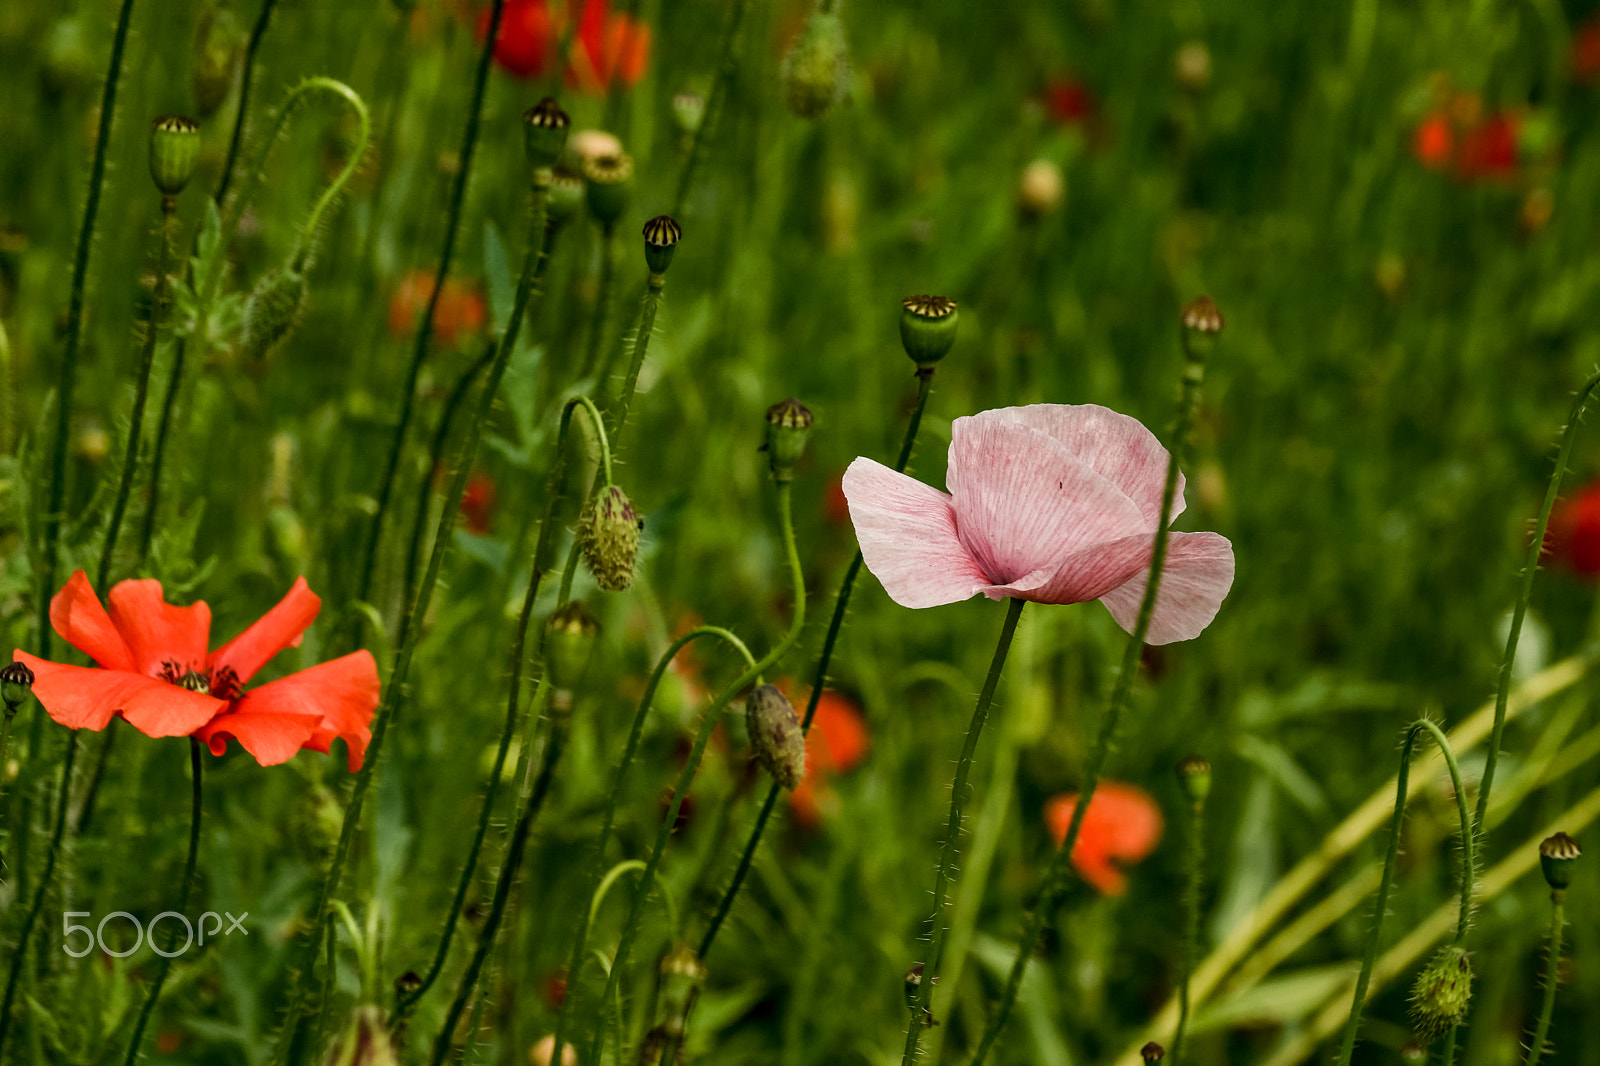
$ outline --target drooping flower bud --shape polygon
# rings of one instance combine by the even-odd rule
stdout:
[[[643,229],[646,262],[650,273],[657,276],[664,274],[671,262],[676,246],[682,235],[681,227],[670,216],[662,215],[648,220]]]
[[[956,339],[959,315],[956,301],[948,297],[931,295],[917,295],[904,298],[899,327],[903,346],[908,356],[922,369],[930,368],[947,354]]]
[[[600,588],[607,591],[624,591],[632,585],[638,547],[643,521],[622,489],[613,484],[602,488],[588,503],[579,517],[576,534],[583,557]]]
[[[232,87],[246,44],[245,34],[232,8],[227,6],[207,7],[198,20],[191,61],[191,77],[196,110],[201,118],[209,118],[223,103]]]
[[[356,1008],[349,1022],[331,1049],[326,1060],[327,1066],[398,1066],[399,1060],[390,1039],[382,1008],[369,1005]]]
[[[1581,854],[1581,849],[1576,840],[1564,832],[1558,832],[1542,842],[1539,849],[1541,868],[1545,879],[1553,892],[1564,892],[1569,886],[1576,861]]]
[[[307,298],[308,284],[304,274],[285,265],[264,276],[252,291],[245,307],[241,347],[248,358],[256,360],[264,359],[285,339],[297,324]]]
[[[1450,946],[1441,949],[1419,975],[1412,991],[1411,1012],[1415,1034],[1420,1043],[1428,1044],[1465,1019],[1471,995],[1472,970],[1467,953],[1458,947]]]
[[[153,121],[150,141],[149,167],[152,178],[163,196],[176,196],[185,188],[195,171],[200,149],[200,127],[194,120],[180,116],[164,116]]]
[[[756,686],[746,701],[746,724],[753,753],[762,765],[783,788],[791,791],[798,786],[804,774],[806,752],[804,736],[798,714],[785,696],[772,684]]]
[[[683,134],[694,134],[700,127],[704,118],[706,107],[706,98],[697,92],[685,91],[676,94],[672,101],[672,109],[675,122]]]
[[[7,715],[13,714],[28,697],[35,679],[34,675],[30,668],[20,661],[13,661],[0,670],[0,701],[4,702]]]
[[[552,687],[559,690],[572,690],[578,686],[592,656],[599,628],[598,624],[578,600],[561,607],[547,619],[544,632],[544,660],[547,677]]]
[[[1165,1047],[1154,1041],[1150,1041],[1141,1047],[1140,1052],[1141,1059],[1149,1066],[1162,1060],[1165,1055]]]
[[[587,201],[590,212],[604,228],[614,225],[626,208],[630,197],[634,165],[631,157],[625,154],[616,154],[587,159],[582,163],[582,172],[585,180]]]
[[[1180,784],[1191,803],[1203,803],[1209,793],[1211,785],[1211,764],[1199,755],[1191,754],[1180,761],[1176,768]]]
[[[803,118],[816,118],[825,113],[843,94],[847,73],[847,49],[842,23],[836,14],[819,12],[812,15],[784,58],[782,70],[782,80],[786,103],[792,112]]]
[[[793,397],[771,406],[766,412],[767,432],[764,449],[768,451],[771,471],[777,481],[792,481],[794,467],[802,455],[814,420],[813,413]]]
[[[571,123],[570,116],[560,108],[554,98],[546,96],[537,104],[524,112],[525,151],[529,164],[536,169],[552,167],[565,147],[569,136]]]

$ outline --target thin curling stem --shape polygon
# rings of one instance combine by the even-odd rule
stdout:
[[[1572,450],[1577,427],[1587,401],[1600,382],[1600,373],[1588,379],[1576,395],[1565,427],[1557,457],[1535,527],[1522,573],[1522,582],[1514,609],[1500,666],[1493,724],[1476,807],[1474,824],[1477,832],[1482,833],[1502,741],[1514,661],[1550,517]]]
[[[196,868],[200,839],[202,808],[202,748],[199,741],[191,737],[190,759],[192,787],[191,823],[187,854],[176,913],[181,916],[186,916]],[[166,949],[157,953],[162,956],[155,977],[138,1016],[125,1061],[125,1066],[134,1066],[138,1059],[144,1031],[170,971],[172,960],[178,953],[173,950],[176,931],[168,934]]]
[[[1138,616],[1123,657],[1122,664],[1088,762],[1085,778],[1066,834],[1045,876],[1043,890],[1028,918],[1000,1000],[987,1022],[971,1066],[981,1066],[994,1046],[1012,1011],[1030,957],[1051,917],[1066,883],[1071,858],[1108,756],[1121,718],[1129,699],[1162,580],[1180,468],[1204,379],[1204,350],[1191,346],[1186,329],[1182,334],[1185,366],[1147,584]]]
[[[1187,878],[1184,901],[1184,935],[1182,956],[1183,972],[1179,988],[1180,1004],[1180,1016],[1169,1053],[1172,1066],[1180,1066],[1190,1013],[1189,983],[1194,967],[1194,956],[1199,937],[1200,903],[1203,881],[1204,842],[1203,837],[1205,800],[1203,796],[1191,802],[1190,838],[1186,856]]]
[[[1525,1066],[1537,1066],[1544,1052],[1551,1025],[1559,975],[1559,966],[1564,924],[1564,890],[1552,890],[1552,914],[1548,938],[1549,942],[1546,972],[1540,1013],[1532,1039],[1528,1049]]]
[[[248,108],[253,79],[254,61],[262,39],[267,29],[277,0],[263,0],[257,19],[253,27],[243,59],[239,103],[226,160],[213,198],[219,205],[223,202],[229,187],[242,141],[242,136],[248,114]]]
[[[639,747],[645,723],[661,680],[679,651],[700,637],[718,637],[737,651],[750,669],[755,667],[755,661],[745,643],[729,630],[714,626],[699,626],[678,637],[661,656],[648,679],[633,719],[623,753],[606,799],[600,831],[596,843],[591,883],[599,881],[604,874],[606,850],[613,832],[616,810],[626,777]],[[571,976],[554,1028],[554,1046],[560,1047],[568,1019],[575,1011],[574,1004],[582,987],[576,976]],[[585,958],[591,923],[580,926],[569,960],[567,974],[577,976]]]
[[[950,809],[933,890],[934,905],[930,943],[926,965],[913,1002],[901,1066],[911,1066],[915,1061],[921,1033],[924,1028],[946,931],[944,914],[949,887],[953,879],[970,768],[1022,610],[1027,601],[1013,597],[1008,600],[1007,612],[989,669],[966,734],[953,782]]]
[[[1362,1011],[1374,968],[1389,894],[1392,887],[1405,808],[1412,753],[1418,736],[1426,731],[1439,747],[1450,774],[1457,801],[1461,833],[1461,890],[1455,943],[1460,944],[1470,928],[1475,865],[1473,822],[1467,807],[1464,788],[1455,754],[1443,730],[1431,720],[1421,719],[1408,728],[1403,745],[1388,847],[1375,903],[1374,913],[1354,993],[1351,1011],[1344,1030],[1336,1066],[1348,1066],[1354,1049]],[[1453,1050],[1454,1027],[1452,1027],[1450,1044]]]
[[[750,0],[734,0],[733,9],[729,16],[719,48],[717,71],[702,120],[692,136],[689,151],[680,174],[670,216],[682,220],[684,207],[706,145],[718,121],[726,99],[729,84],[736,69],[738,56],[738,39]]]
[[[651,273],[644,296],[639,327],[635,337],[628,371],[614,404],[612,427],[613,436],[619,437],[626,423],[640,372],[647,353],[648,345],[661,299],[665,281],[664,275]]]
[[[534,267],[543,252],[544,226],[548,193],[548,177],[535,185],[528,254],[508,322],[459,451],[437,527],[428,565],[409,614],[414,620],[426,617],[438,580],[473,461],[533,290]],[[333,857],[319,893],[311,933],[306,942],[314,955],[323,928],[330,919],[332,899],[336,895],[360,816],[390,724],[397,713],[421,626],[410,626],[400,646],[372,726],[372,735],[362,768],[356,776]],[[272,1061],[279,1066],[286,1064],[304,1005],[301,987],[313,959],[308,957],[292,983],[285,1020]]]
[[[80,347],[87,275],[103,182],[125,46],[135,0],[122,0],[100,107],[99,122],[84,214],[77,241],[70,293],[65,342],[56,397],[56,432],[51,462],[51,476],[47,508],[43,518],[43,555],[40,576],[36,639],[39,657],[49,658],[51,641],[50,601],[53,594],[59,553],[59,536],[65,497],[66,456],[70,433],[70,417]],[[26,951],[25,936],[16,947],[19,958]],[[4,1034],[4,1022],[0,1020],[0,1034]],[[65,803],[65,790],[59,801]]]
[[[369,599],[380,539],[411,418],[418,378],[427,354],[435,316],[454,251],[465,194],[477,140],[490,63],[499,34],[505,0],[492,0],[486,34],[479,56],[467,122],[447,212],[446,232],[431,292],[415,334],[412,355],[402,388],[400,411],[376,497],[376,505],[364,548],[356,599],[364,602]],[[532,231],[531,247],[538,248],[543,237],[544,202],[548,195],[548,171],[536,176],[535,197],[539,202],[540,227]],[[513,332],[509,323],[507,333]]]
[[[702,961],[706,958],[747,876],[782,787],[774,781],[754,824],[733,876],[703,936],[697,953]],[[854,583],[863,564],[863,557],[858,549],[847,570],[836,595],[834,609],[818,660],[802,723],[802,733],[808,733],[825,687],[832,656],[843,625]],[[894,469],[902,474],[909,462],[931,388],[933,367],[918,372],[918,395]]]
[[[161,203],[160,245],[150,316],[146,327],[127,442],[117,490],[102,546],[95,587],[104,590],[108,588],[114,552],[136,472],[144,417],[158,336],[166,311],[169,293],[168,273],[176,207],[175,197],[163,195]]]
[[[790,629],[765,657],[750,667],[718,695],[703,718],[692,748],[675,785],[671,802],[658,830],[647,866],[634,893],[629,912],[601,1001],[602,1005],[614,995],[634,941],[638,934],[646,900],[683,802],[715,725],[729,702],[782,658],[799,639],[806,615],[806,590],[793,530],[791,500],[792,481],[778,481],[777,502],[786,558],[792,575],[794,606]],[[597,1019],[593,1049],[588,1061],[594,1066],[598,1066],[604,1040],[604,1025]]]
[[[344,97],[358,116],[359,126],[355,144],[343,169],[314,204],[290,257],[291,269],[299,272],[305,270],[314,253],[323,217],[365,159],[370,140],[371,122],[369,109],[359,95],[341,83],[335,82],[337,92]]]

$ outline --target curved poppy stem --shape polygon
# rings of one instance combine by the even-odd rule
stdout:
[[[1408,728],[1403,745],[1388,846],[1361,968],[1358,975],[1350,1014],[1344,1032],[1336,1066],[1348,1066],[1354,1049],[1361,1016],[1375,963],[1389,895],[1393,882],[1405,810],[1412,753],[1418,736],[1427,732],[1438,746],[1449,771],[1457,802],[1461,836],[1460,904],[1454,943],[1460,944],[1470,929],[1475,868],[1474,853],[1474,823],[1467,807],[1466,795],[1455,754],[1443,730],[1431,720],[1421,719]],[[1455,1030],[1452,1026],[1445,1063],[1452,1059]]]
[[[202,809],[202,749],[199,741],[191,737],[190,758],[192,785],[191,823],[187,854],[176,913],[185,920],[196,868],[200,840]],[[176,931],[167,936],[166,949],[157,952],[161,957],[155,977],[137,1018],[125,1061],[125,1066],[134,1066],[138,1059],[144,1031],[149,1018],[155,1007],[171,968],[172,959],[181,953],[173,950]]]
[[[1545,1050],[1550,1029],[1559,976],[1559,966],[1564,927],[1564,904],[1565,890],[1553,889],[1551,893],[1552,911],[1548,936],[1547,963],[1541,1007],[1536,1027],[1528,1048],[1525,1066],[1537,1066]]]
[[[1186,857],[1187,875],[1184,899],[1184,936],[1182,952],[1183,973],[1179,988],[1180,1014],[1170,1050],[1171,1066],[1180,1066],[1190,1013],[1190,980],[1194,966],[1195,950],[1199,939],[1200,907],[1203,879],[1204,843],[1203,839],[1205,795],[1201,794],[1191,802],[1190,838]]]
[[[344,98],[358,116],[358,131],[355,144],[344,167],[336,178],[314,204],[290,257],[291,269],[301,272],[307,269],[314,255],[324,216],[366,157],[371,131],[370,111],[360,96],[342,82],[333,82],[328,88]]]
[[[1180,469],[1204,380],[1205,362],[1210,344],[1192,345],[1186,326],[1181,333],[1185,364],[1148,578],[1137,621],[1129,637],[1117,679],[1088,761],[1084,782],[1065,836],[1046,873],[1041,894],[1028,917],[1002,995],[987,1023],[970,1066],[982,1066],[1009,1018],[1029,959],[1053,914],[1066,883],[1070,861],[1132,690],[1162,580]]]

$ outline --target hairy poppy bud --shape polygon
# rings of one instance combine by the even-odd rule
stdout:
[[[672,108],[674,119],[680,131],[685,134],[694,134],[700,127],[704,118],[706,107],[706,100],[701,94],[690,91],[676,93],[672,101]]]
[[[1428,1044],[1465,1019],[1471,993],[1472,970],[1467,953],[1458,947],[1450,946],[1440,950],[1418,976],[1411,996],[1411,1012],[1415,1034],[1420,1043]]]
[[[585,198],[585,184],[579,175],[562,167],[556,167],[550,187],[547,216],[550,225],[560,227],[576,217]]]
[[[584,558],[600,588],[607,591],[624,591],[632,584],[642,521],[625,492],[617,486],[607,485],[589,501],[579,518],[576,535]]]
[[[587,159],[582,163],[582,172],[585,180],[587,201],[590,212],[604,228],[614,225],[626,208],[630,197],[633,172],[633,160],[624,153]]]
[[[580,602],[574,601],[561,607],[547,619],[544,631],[544,660],[547,678],[555,689],[573,690],[579,684],[591,658],[599,629],[598,624]]]
[[[554,99],[547,96],[536,105],[526,110],[523,114],[526,156],[529,162],[536,169],[552,167],[565,147],[570,130],[570,117],[562,110]]]
[[[398,1066],[399,1060],[391,1042],[382,1008],[370,1005],[358,1007],[330,1052],[326,1061],[329,1066]]]
[[[799,785],[804,773],[806,752],[804,735],[798,715],[786,697],[773,685],[765,684],[754,688],[746,702],[746,723],[752,750],[761,764],[783,788],[791,791]]]
[[[908,356],[921,368],[928,368],[943,358],[953,345],[956,338],[959,314],[956,301],[947,297],[930,295],[916,295],[905,298],[899,324],[903,346]]]
[[[1564,892],[1569,885],[1576,861],[1581,854],[1581,849],[1576,841],[1564,832],[1558,832],[1542,842],[1540,846],[1540,861],[1543,874],[1553,892]],[[7,695],[8,704],[11,698]]]
[[[246,42],[245,34],[233,10],[225,6],[207,7],[198,20],[191,61],[191,79],[197,113],[203,118],[208,118],[222,105],[231,89]]]
[[[13,661],[0,670],[0,701],[4,702],[7,714],[13,714],[28,697],[35,679],[32,670],[20,661]]]
[[[308,287],[305,275],[286,266],[266,274],[252,291],[245,307],[242,337],[242,347],[247,357],[257,360],[263,359],[284,340],[296,325],[305,303]]]
[[[663,275],[671,262],[676,244],[682,236],[681,228],[670,216],[662,215],[651,219],[644,225],[645,254],[647,265],[652,275]]]
[[[815,118],[825,113],[843,94],[847,68],[846,43],[842,24],[837,14],[818,12],[812,15],[784,58],[782,72],[782,80],[786,103],[792,112],[803,118]]]
[[[1180,761],[1176,768],[1180,784],[1191,803],[1201,803],[1207,798],[1211,784],[1211,764],[1200,755],[1189,755]]]
[[[771,406],[766,412],[767,432],[765,448],[769,453],[770,466],[774,477],[780,481],[792,480],[794,467],[803,453],[814,419],[812,413],[796,399],[790,398]]]
[[[1140,1048],[1140,1055],[1144,1063],[1151,1064],[1159,1062],[1165,1055],[1165,1047],[1154,1041],[1149,1041]]]
[[[149,164],[151,176],[163,196],[176,196],[185,188],[194,173],[198,159],[200,144],[200,132],[198,123],[191,119],[179,116],[164,116],[153,121],[150,141]]]

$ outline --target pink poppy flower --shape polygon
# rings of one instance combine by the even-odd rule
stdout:
[[[1042,404],[993,410],[954,420],[948,463],[949,495],[864,457],[855,459],[842,482],[865,562],[897,604],[918,609],[959,601],[981,592],[993,600],[1009,597],[1059,605],[1099,599],[1126,631],[1134,628],[1146,583],[1169,455],[1154,435],[1135,419],[1096,405]],[[1219,534],[1174,532],[1170,537],[1161,585],[1146,641],[1153,645],[1194,638],[1213,620],[1233,580],[1234,560],[1230,542]],[[1183,483],[1180,476],[1173,516],[1183,509]]]

